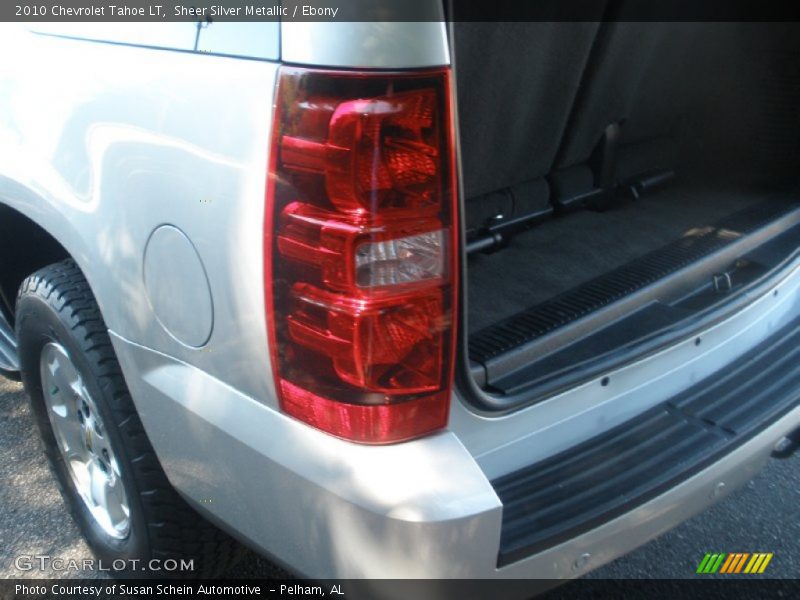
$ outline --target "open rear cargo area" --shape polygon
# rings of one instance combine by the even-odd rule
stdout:
[[[686,325],[734,305],[744,293],[784,265],[800,245],[800,32],[795,24],[707,23],[630,23],[621,21],[568,23],[454,23],[454,62],[456,71],[468,256],[466,263],[468,367],[487,407],[506,408],[532,400],[612,363],[687,333]],[[624,3],[616,3],[614,14],[624,19]]]

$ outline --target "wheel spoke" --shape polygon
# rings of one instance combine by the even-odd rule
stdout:
[[[72,391],[74,394],[74,388],[80,381],[80,377],[69,359],[63,351],[58,346],[50,352],[48,363],[48,369],[50,370],[52,383],[58,387],[58,391],[65,393]],[[45,391],[51,393],[56,390],[52,389]]]
[[[68,413],[63,416],[55,410],[51,412],[51,420],[56,438],[62,450],[67,457],[75,455],[85,457],[86,453],[84,433],[84,430],[74,413]]]
[[[126,521],[129,515],[129,512],[121,481],[117,476],[113,476],[107,479],[106,485],[107,509],[113,525],[118,526]]]
[[[43,362],[41,370],[43,391],[47,405],[53,414],[63,418],[77,417],[77,411],[79,407],[79,403],[76,392],[76,388],[80,383],[80,377],[61,347],[51,344],[45,348],[42,358]]]
[[[95,460],[91,462],[89,469],[90,475],[90,484],[91,498],[97,506],[107,511],[108,503],[107,477]]]
[[[91,497],[97,508],[102,509],[96,513],[100,519],[106,521],[106,527],[118,528],[126,524],[129,513],[121,481],[115,476],[110,476],[101,468],[97,462],[93,460],[91,468]]]
[[[86,498],[88,493],[91,475],[90,469],[91,459],[87,454],[82,456],[76,455],[68,459],[74,483],[82,497]]]

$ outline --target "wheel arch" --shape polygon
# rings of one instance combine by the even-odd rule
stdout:
[[[102,308],[102,300],[98,298],[92,280],[93,275],[89,267],[90,260],[84,239],[70,223],[66,216],[57,211],[43,199],[37,196],[31,191],[15,185],[14,194],[0,191],[0,312],[13,328],[15,320],[15,306],[17,293],[20,285],[27,276],[41,268],[71,257],[83,273]]]

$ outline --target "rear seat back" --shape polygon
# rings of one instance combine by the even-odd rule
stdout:
[[[455,22],[453,26],[457,70],[462,169],[468,230],[476,230],[490,222],[551,211],[548,185],[544,177],[551,171],[599,24],[595,22],[487,23]]]
[[[686,114],[687,101],[692,91],[684,76],[691,66],[692,54],[700,27],[698,23],[660,23],[610,22],[602,26],[571,115],[557,159],[557,167],[551,181],[556,203],[563,203],[596,187],[625,182],[641,174],[674,168],[676,140],[681,120]],[[608,135],[615,135],[613,154],[606,150],[606,157],[597,158]],[[599,162],[613,163],[601,166]]]
[[[674,168],[679,158],[677,154],[678,141],[691,117],[690,108],[696,89],[692,72],[699,57],[698,53],[704,24],[698,23],[662,23],[660,29],[650,62],[639,82],[632,105],[621,128],[621,138],[616,167],[617,179],[622,182],[652,170]]]

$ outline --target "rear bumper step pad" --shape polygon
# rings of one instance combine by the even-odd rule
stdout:
[[[503,522],[498,566],[507,565],[597,526],[646,502],[714,462],[800,403],[800,322],[794,322],[721,371],[634,419],[565,452],[497,479],[492,484],[503,504]]]

